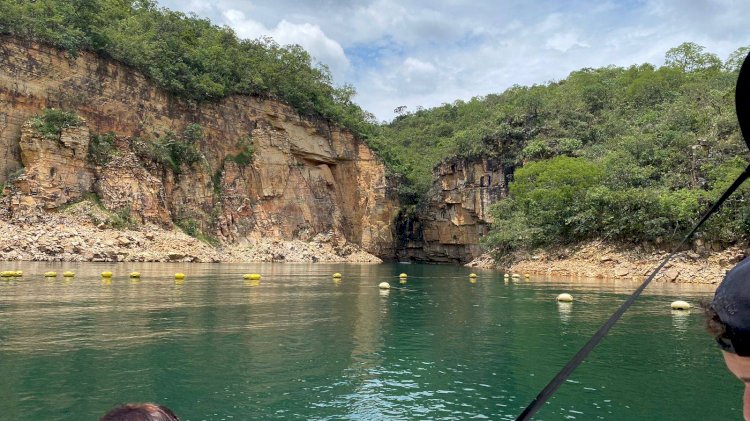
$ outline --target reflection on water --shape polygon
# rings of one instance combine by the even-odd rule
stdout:
[[[573,303],[569,302],[558,302],[557,304],[559,316],[561,322],[566,323],[570,320],[573,307]]]
[[[675,331],[679,333],[686,333],[689,328],[690,316],[691,310],[671,310],[672,320],[672,325]]]
[[[544,279],[503,279],[502,273],[484,271],[473,281],[461,267],[412,265],[201,264],[28,264],[12,264],[25,272],[23,278],[0,279],[0,415],[9,420],[95,419],[115,403],[127,401],[157,401],[172,407],[186,420],[263,419],[513,419],[639,283],[630,281]],[[703,331],[701,312],[670,312],[669,303],[680,298],[694,303],[711,295],[712,286],[652,285],[538,416],[542,419],[715,419],[740,418],[741,385],[727,374],[719,354]],[[75,278],[43,278],[49,270],[77,272]],[[576,303],[556,303],[555,296],[568,291],[576,297]],[[261,273],[262,280],[243,280],[244,273]],[[407,284],[397,283],[401,271],[409,274]],[[399,286],[379,291],[379,282]],[[112,280],[99,275],[105,270],[114,272]],[[133,270],[141,273],[141,279],[128,279]],[[185,280],[174,279],[175,272],[185,273]],[[337,271],[343,279],[330,278]]]

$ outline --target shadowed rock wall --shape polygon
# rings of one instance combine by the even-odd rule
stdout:
[[[419,209],[414,217],[401,217],[398,222],[399,242],[399,259],[429,262],[452,263],[465,263],[481,255],[480,238],[488,233],[492,218],[489,212],[489,205],[507,195],[507,178],[510,173],[503,166],[499,158],[478,158],[472,159],[452,158],[436,166],[433,173],[433,184],[428,194],[426,205]]]

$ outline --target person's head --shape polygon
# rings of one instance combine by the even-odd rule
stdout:
[[[719,286],[711,303],[707,308],[707,328],[714,337],[721,348],[728,369],[745,384],[745,390],[743,398],[743,413],[746,420],[750,420],[750,258],[746,258],[730,271]]]
[[[141,404],[125,404],[114,408],[100,418],[100,421],[180,421],[178,417],[168,408],[164,406],[151,403],[145,403]]]

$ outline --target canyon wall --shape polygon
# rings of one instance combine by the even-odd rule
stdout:
[[[399,259],[428,262],[451,263],[465,263],[481,255],[480,238],[488,233],[492,218],[489,212],[490,205],[506,195],[508,178],[512,173],[512,169],[506,169],[499,158],[485,158],[472,159],[452,158],[440,163],[433,171],[433,183],[428,193],[426,203],[418,209],[414,215],[400,217],[397,224],[399,235]]]
[[[245,96],[233,96],[217,102],[196,103],[175,97],[158,88],[135,69],[84,51],[74,58],[54,48],[8,37],[0,37],[0,182],[12,187],[6,194],[6,218],[36,210],[53,211],[93,193],[107,208],[127,218],[170,226],[172,222],[193,227],[227,242],[240,243],[269,238],[310,240],[321,235],[357,244],[376,255],[388,258],[396,255],[393,227],[398,204],[382,163],[361,140],[326,120],[300,117],[293,109],[276,100]],[[203,133],[197,145],[201,155],[198,162],[172,170],[145,160],[136,152],[149,142],[156,142],[170,132],[178,133],[197,123]],[[58,141],[36,134],[30,121],[48,107],[74,112],[83,119],[81,126],[63,130]],[[112,156],[104,163],[96,163],[87,158],[90,134],[113,133],[114,142]],[[249,145],[253,149],[250,163],[235,158],[246,151]]]

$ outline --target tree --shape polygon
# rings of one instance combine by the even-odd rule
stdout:
[[[723,66],[726,71],[735,72],[739,72],[740,68],[750,52],[750,46],[746,46],[738,49],[731,53],[728,57]]]
[[[489,248],[505,253],[515,249],[573,242],[590,237],[628,243],[675,238],[691,225],[710,201],[715,200],[726,180],[723,176],[726,161],[746,154],[734,112],[735,73],[700,46],[687,43],[670,50],[668,65],[657,68],[651,64],[576,70],[563,80],[529,87],[515,86],[503,92],[405,115],[380,128],[377,139],[384,156],[406,175],[413,202],[432,184],[431,168],[451,155],[469,159],[492,158],[501,162],[508,176],[510,195],[496,204],[492,229],[484,241]],[[704,238],[711,241],[736,242],[750,237],[750,209],[746,205],[750,192],[734,196],[706,228]],[[740,49],[733,57],[743,56],[747,50]]]
[[[510,195],[515,205],[510,209],[499,208],[500,215],[497,211],[492,215],[501,220],[509,217],[515,221],[526,221],[523,225],[517,225],[527,231],[529,246],[543,245],[558,241],[568,242],[582,238],[596,227],[590,226],[580,226],[575,223],[577,216],[583,209],[582,205],[589,189],[600,184],[603,176],[603,170],[600,165],[582,158],[571,158],[564,155],[547,160],[531,163],[516,171],[513,182],[510,187]],[[520,212],[524,217],[511,214]],[[534,228],[530,232],[527,228]],[[533,231],[535,235],[528,235]]]
[[[678,46],[668,50],[665,57],[665,64],[669,66],[673,66],[681,69],[686,72],[692,72],[702,70],[715,69],[719,69],[722,64],[718,56],[712,53],[704,52],[705,47],[692,42],[686,42]]]
[[[330,72],[325,65],[315,65],[307,52],[298,45],[280,46],[268,38],[256,40],[240,40],[230,28],[213,25],[209,20],[158,7],[155,0],[38,0],[32,1],[0,0],[0,33],[50,44],[65,50],[74,57],[79,50],[89,50],[120,61],[139,70],[159,86],[172,94],[198,102],[214,101],[232,94],[260,95],[277,98],[292,106],[302,115],[328,118],[364,137],[373,131],[364,111],[350,100],[354,91],[349,87],[335,88]]]

